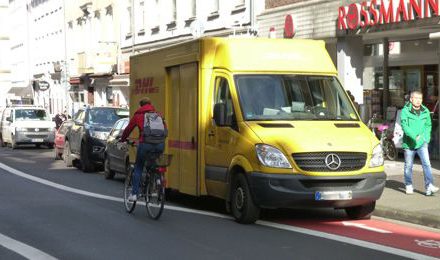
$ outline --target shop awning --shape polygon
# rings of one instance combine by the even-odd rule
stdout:
[[[82,78],[78,76],[79,77],[70,77],[69,79],[69,83],[72,85],[78,85],[82,83]]]
[[[8,92],[8,94],[12,94],[16,96],[18,96],[24,98],[32,98],[33,96],[32,90],[30,86],[26,87],[12,87]]]
[[[109,86],[112,87],[128,87],[130,82],[129,75],[130,74],[123,74],[121,75],[115,75],[114,74],[113,79],[112,78],[109,82]]]

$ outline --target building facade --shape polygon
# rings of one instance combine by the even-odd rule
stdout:
[[[0,107],[5,106],[6,104],[6,97],[9,90],[11,86],[10,77],[10,55],[9,37],[8,14],[9,0],[0,0],[0,24],[3,26],[0,26],[0,87],[0,103]]]
[[[259,32],[255,20],[256,15],[262,12],[264,8],[264,0],[234,0],[228,1],[210,0],[126,0],[126,8],[122,11],[121,30],[120,40],[121,44],[122,59],[120,68],[127,73],[129,72],[129,57],[136,54],[149,51],[169,45],[196,38],[202,36],[216,36],[225,37],[233,35],[250,35],[254,36]]]
[[[87,105],[101,106],[108,105],[124,106],[128,104],[128,82],[118,69],[118,64],[120,53],[120,10],[124,9],[124,1],[108,0],[83,1],[65,0],[66,8],[66,24],[67,30],[66,41],[68,68],[68,76],[70,85],[69,94],[73,101],[73,111],[76,111],[80,106]]]
[[[8,92],[7,97],[8,102],[13,103],[31,103],[33,98],[33,93],[31,83],[30,56],[30,35],[29,26],[30,10],[27,1],[9,0],[8,16],[9,34],[9,39],[10,75],[11,87]]]
[[[52,114],[60,113],[68,109],[68,99],[66,93],[66,81],[63,75],[66,64],[65,31],[64,26],[64,7],[62,1],[48,0],[33,0],[28,3],[29,15],[29,34],[30,60],[31,84],[34,91],[34,104],[45,107]]]
[[[257,19],[260,24],[260,36],[269,35],[270,30],[275,31],[277,37],[284,37],[286,28],[294,27],[295,37],[325,40],[327,48],[338,70],[340,79],[344,86],[355,96],[355,100],[361,105],[361,116],[366,123],[375,113],[381,116],[386,120],[395,120],[393,111],[400,109],[406,101],[406,96],[410,91],[419,90],[424,94],[424,102],[432,112],[433,123],[432,140],[430,149],[435,158],[439,158],[438,99],[439,85],[439,40],[430,38],[430,34],[440,31],[438,1],[423,0],[419,1],[402,0],[378,1],[326,1],[316,0],[296,2],[285,5],[277,5],[280,1],[265,1],[279,7],[266,9]],[[292,21],[292,26],[286,26],[288,15]]]

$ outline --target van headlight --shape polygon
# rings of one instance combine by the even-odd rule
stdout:
[[[285,156],[281,151],[274,147],[268,145],[262,144],[257,144],[256,146],[256,150],[257,156],[261,164],[268,167],[279,168],[292,168],[292,167]]]
[[[23,132],[27,131],[27,128],[21,127],[16,127],[15,130],[15,132]]]
[[[379,143],[373,150],[372,152],[372,156],[370,162],[370,168],[382,166],[384,164],[384,160],[382,147]]]

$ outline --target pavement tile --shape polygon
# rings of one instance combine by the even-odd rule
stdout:
[[[433,196],[425,196],[424,180],[423,175],[423,171],[419,161],[415,162],[413,170],[413,185],[415,190],[413,195],[406,195],[403,174],[403,170],[404,162],[402,157],[395,161],[385,161],[385,171],[387,175],[387,179],[386,186],[382,195],[376,204],[376,209],[373,215],[412,223],[435,228],[440,229],[440,191]],[[431,163],[435,186],[440,186],[440,161],[434,160]]]

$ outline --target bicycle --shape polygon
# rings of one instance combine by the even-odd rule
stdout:
[[[393,139],[393,133],[390,131],[389,126],[387,123],[378,123],[378,119],[377,114],[373,114],[372,118],[368,121],[368,126],[376,136],[379,140],[382,147],[384,157],[388,159],[389,160],[394,160],[396,159],[398,154]]]
[[[141,178],[140,193],[138,196],[138,201],[141,200],[145,201],[148,216],[152,219],[156,220],[160,218],[164,207],[165,199],[165,195],[166,181],[164,173],[166,172],[166,167],[170,165],[173,156],[169,154],[164,154],[150,153],[143,169]],[[131,168],[125,180],[124,187],[124,202],[125,208],[128,213],[132,213],[136,206],[137,201],[129,201],[128,198],[132,191],[132,178],[134,171],[134,167]],[[128,144],[134,146],[133,142]]]

